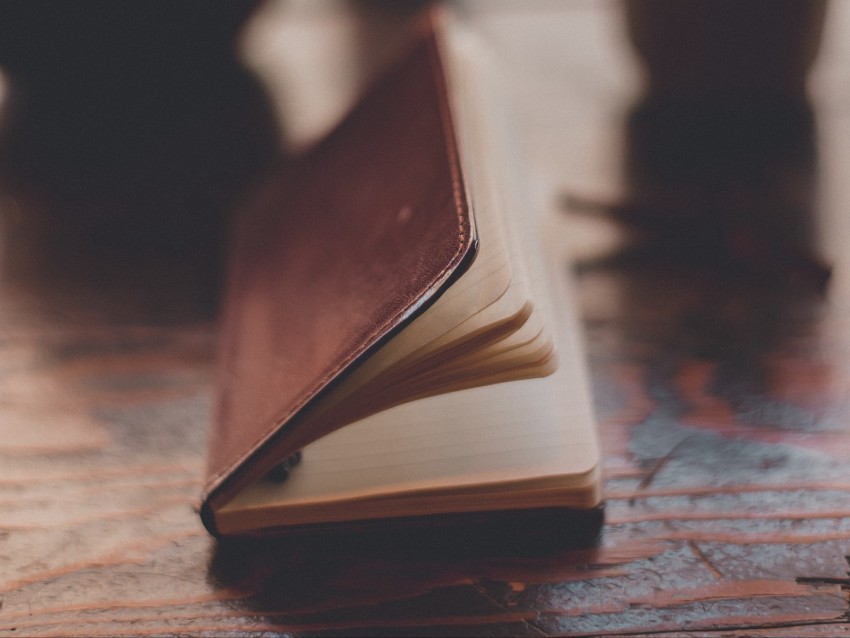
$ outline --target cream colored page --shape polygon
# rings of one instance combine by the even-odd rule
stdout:
[[[284,483],[259,482],[247,489],[223,509],[222,513],[257,507],[272,508],[320,500],[332,501],[419,490],[452,489],[458,486],[503,482],[590,472],[595,465],[593,433],[588,427],[589,413],[586,406],[570,403],[568,392],[561,391],[571,382],[561,370],[543,379],[514,381],[429,398],[396,407],[337,431],[314,443],[305,450],[303,462]]]
[[[489,123],[493,131],[502,131],[504,135],[494,135],[503,145],[493,156],[498,174],[502,176],[502,197],[505,206],[516,214],[506,216],[504,232],[518,236],[522,243],[532,289],[551,291],[538,297],[538,307],[554,337],[559,361],[559,374],[568,384],[561,391],[568,395],[572,404],[584,406],[588,458],[596,465],[601,458],[583,340],[572,274],[572,262],[568,253],[570,225],[545,203],[541,191],[533,189],[533,183],[527,177],[521,164],[517,141],[511,135],[514,130],[508,121],[506,109],[488,108]],[[505,103],[491,66],[483,64],[476,73],[485,85],[480,94],[489,96],[489,105]],[[469,55],[470,61],[483,59],[477,55]]]
[[[503,376],[508,375],[504,380],[511,380],[546,375],[542,369],[536,373],[526,368],[536,362],[540,362],[543,353],[554,351],[551,336],[541,323],[537,312],[533,312],[521,327],[503,339],[486,347],[460,353],[454,358],[451,366],[443,366],[424,371],[420,374],[403,379],[399,382],[420,390],[429,383],[436,382],[447,392],[456,389],[469,387],[481,383],[480,378],[495,375]]]

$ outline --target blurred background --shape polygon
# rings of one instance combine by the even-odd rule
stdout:
[[[329,130],[403,43],[406,27],[426,2],[314,0],[242,0],[228,3],[91,1],[59,5],[41,2],[0,2],[0,66],[3,70],[0,134],[4,279],[51,282],[55,289],[82,282],[119,295],[156,288],[161,301],[177,309],[197,305],[214,309],[229,221],[252,188],[283,156],[297,154]],[[841,262],[847,235],[847,183],[835,161],[825,161],[849,135],[850,76],[840,74],[850,46],[850,5],[816,0],[699,1],[687,4],[655,0],[634,2],[469,0],[450,3],[455,12],[493,49],[530,178],[547,204],[571,216],[569,238],[581,263],[651,253],[671,258],[672,267],[698,266],[826,288],[847,290]],[[818,109],[838,114],[825,135],[814,114]]]

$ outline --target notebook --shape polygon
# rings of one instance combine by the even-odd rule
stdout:
[[[344,120],[318,145],[280,168],[242,216],[236,233],[221,324],[216,397],[201,518],[211,533],[223,537],[397,521],[420,523],[477,515],[520,517],[533,512],[557,512],[570,518],[601,521],[598,446],[568,262],[562,244],[528,191],[510,136],[495,72],[485,48],[445,12],[432,11],[422,18],[400,60],[376,81]]]

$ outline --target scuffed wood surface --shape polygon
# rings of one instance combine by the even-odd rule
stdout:
[[[849,633],[850,473],[850,334],[847,260],[839,252],[827,297],[754,278],[720,277],[710,269],[660,260],[582,263],[577,280],[603,445],[607,519],[598,547],[567,548],[538,535],[511,549],[489,544],[435,542],[426,532],[371,538],[305,538],[218,545],[203,532],[195,509],[200,488],[213,376],[214,320],[185,292],[186,282],[165,277],[108,293],[70,287],[34,288],[7,277],[0,298],[0,636],[307,635],[489,635],[837,636]],[[843,78],[816,108],[825,213],[834,245],[840,245],[850,193],[843,183],[850,155],[850,101]],[[588,181],[586,171],[609,163],[589,161],[582,167],[566,149],[560,188],[620,187],[601,169]],[[548,14],[494,12],[481,27],[498,41],[507,21],[532,26],[550,24],[560,11],[546,4]],[[592,131],[613,120],[608,106],[584,127],[559,132],[567,149],[582,149]],[[588,93],[566,92],[563,107],[587,115]],[[575,20],[610,12],[608,5],[577,4]],[[603,131],[593,157],[621,152]],[[531,161],[551,167],[546,146]]]

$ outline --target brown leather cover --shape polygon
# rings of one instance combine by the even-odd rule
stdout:
[[[241,221],[230,271],[221,327],[217,400],[210,441],[204,505],[226,501],[235,490],[269,470],[280,459],[267,453],[300,411],[432,301],[471,260],[476,243],[466,197],[446,92],[446,83],[433,29],[423,30],[402,61],[379,80],[335,131],[304,157],[282,168]]]

